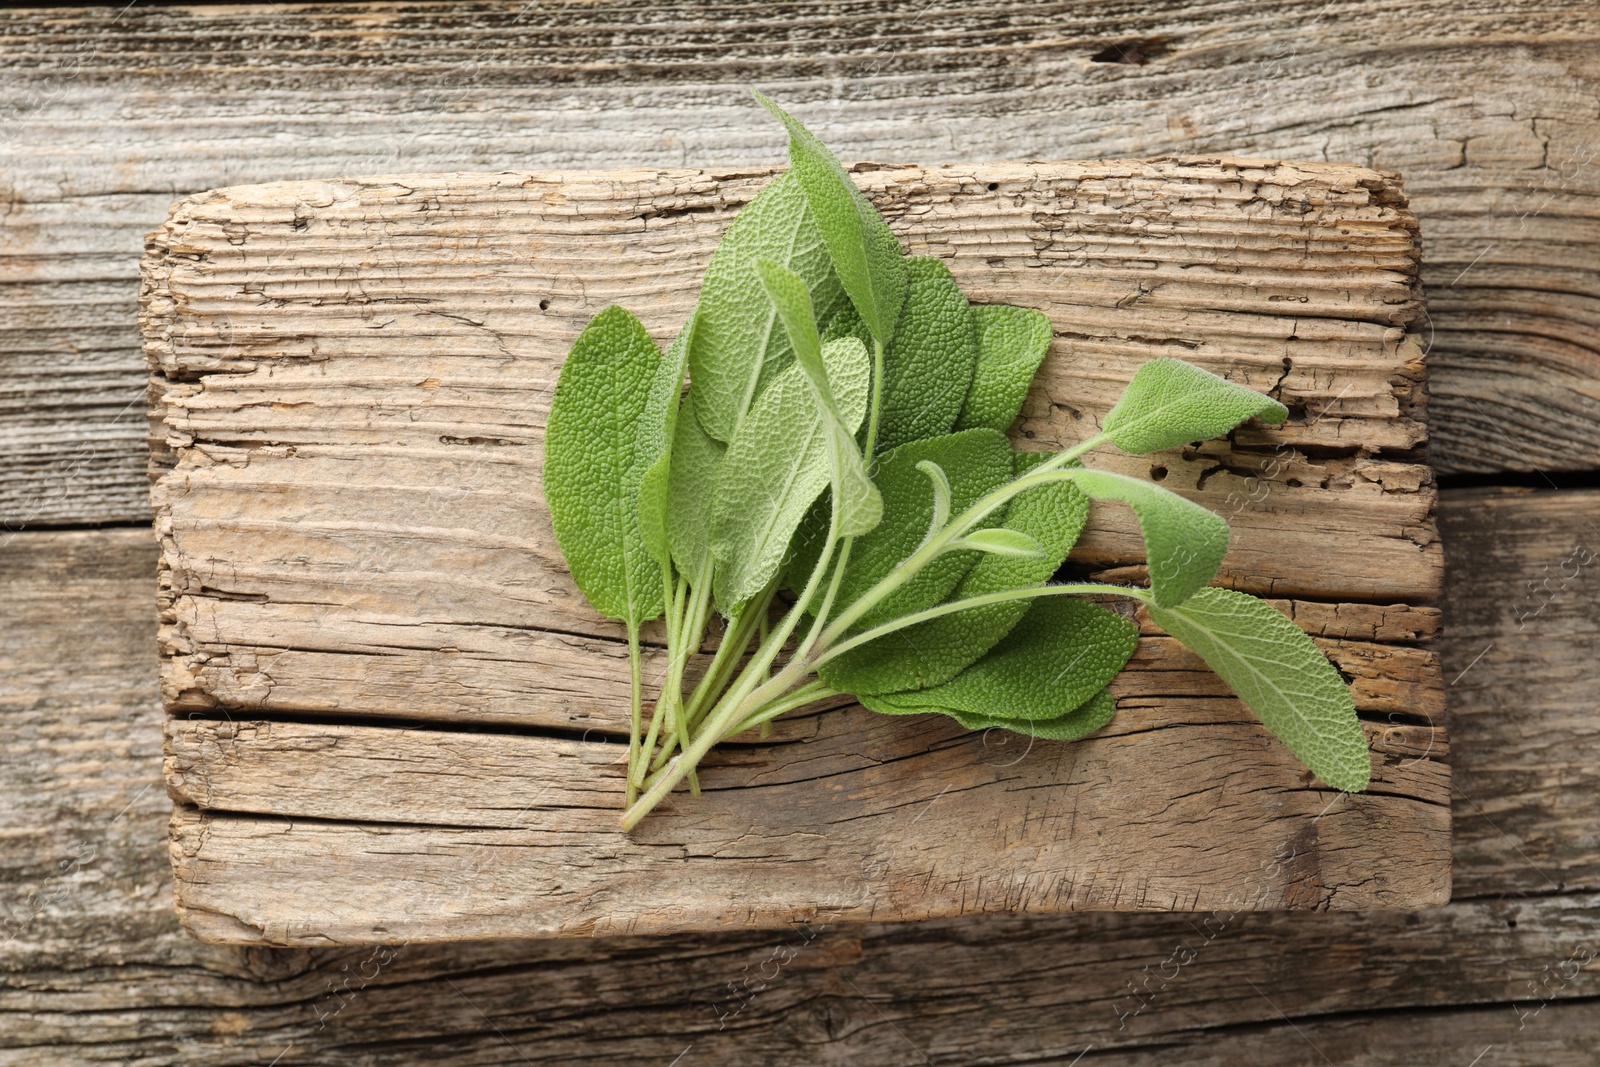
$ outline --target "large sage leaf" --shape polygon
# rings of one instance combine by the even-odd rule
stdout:
[[[1256,716],[1302,762],[1330,786],[1350,793],[1365,789],[1370,779],[1370,757],[1350,690],[1332,664],[1300,628],[1268,604],[1244,593],[1207,587],[1174,608],[1149,607],[1151,619],[1203,659],[1226,682]]]
[[[1248,418],[1257,417],[1268,423],[1282,423],[1288,411],[1280,402],[1177,359],[1163,358],[1145,363],[1138,369],[1115,408],[1106,416],[1101,429],[1119,449],[1138,455],[1221,436]]]
[[[791,343],[755,273],[754,262],[765,257],[801,276],[819,313],[828,317],[847,302],[795,172],[780,174],[737,214],[713,255],[702,282],[696,313],[696,334],[689,352],[690,377],[699,393],[697,412],[705,431],[718,441],[728,442],[755,398],[793,358]]]
[[[716,594],[718,603],[727,611],[763,590],[782,564],[794,532],[832,478],[832,455],[828,420],[814,400],[813,386],[799,364],[791,364],[758,396],[724,455],[711,504],[710,546],[717,563]],[[861,344],[847,339],[829,346],[824,353],[827,379],[847,429],[853,433],[865,415],[871,372],[870,360]]]
[[[955,426],[974,373],[977,356],[977,336],[971,309],[943,261],[930,255],[906,259],[909,287],[892,342],[885,348],[882,393],[876,451],[883,451],[911,441],[949,433]]]
[[[1005,432],[1017,418],[1036,372],[1048,352],[1052,337],[1052,326],[1047,316],[1036,310],[1004,305],[978,305],[971,308],[976,328],[977,358],[973,377],[955,428],[989,427]]]
[[[867,708],[937,708],[1006,720],[1053,720],[1077,708],[1108,684],[1133,653],[1138,641],[1138,626],[1121,616],[1083,600],[1056,595],[1037,598],[1019,623],[992,650],[946,683],[914,691],[878,694],[859,697]]]
[[[878,343],[887,346],[893,335],[907,288],[906,266],[897,240],[884,221],[830,151],[816,137],[759,91],[755,97],[784,125],[788,133],[791,168],[803,191],[843,288]]]
[[[561,368],[545,431],[542,482],[557,542],[577,585],[599,613],[635,625],[660,615],[664,609],[661,568],[648,552],[639,522],[638,477],[661,429],[648,418],[652,393],[657,388],[662,354],[637,318],[619,306],[611,306],[598,313],[579,335]]]
[[[1155,484],[1109,472],[1081,468],[1072,472],[1072,479],[1094,501],[1119,501],[1130,506],[1138,519],[1146,546],[1152,594],[1156,603],[1166,608],[1179,604],[1210,582],[1226,552],[1229,533],[1226,521],[1205,508]]]

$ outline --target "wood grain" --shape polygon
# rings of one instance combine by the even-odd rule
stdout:
[[[1600,520],[1600,493],[1445,492],[1440,520],[1451,543],[1474,536],[1472,553],[1453,553],[1447,575],[1451,625],[1438,643],[1448,679],[1458,676],[1490,641],[1525,651],[1497,661],[1452,729],[1457,845],[1454,902],[1423,913],[1078,914],[828,926],[743,934],[278,950],[206,945],[182,934],[173,916],[158,751],[162,718],[149,657],[157,622],[147,580],[157,551],[142,529],[25,535],[0,541],[0,708],[10,732],[0,774],[0,873],[8,922],[0,966],[0,1056],[14,1064],[336,1064],[617,1062],[710,1063],[921,1063],[916,1047],[938,1062],[1070,1062],[1090,1044],[1105,1063],[1141,1065],[1172,1062],[1270,1063],[1317,1060],[1306,1039],[1341,1066],[1433,1061],[1466,1064],[1493,1044],[1484,1061],[1533,1067],[1588,1065],[1595,1011],[1593,967],[1564,980],[1556,970],[1593,943],[1600,885],[1600,790],[1588,783],[1600,761],[1600,742],[1586,729],[1559,743],[1600,678],[1592,599],[1576,584],[1520,629],[1501,597],[1544,572],[1530,544],[1550,544],[1556,560]],[[1562,888],[1552,891],[1523,855]],[[1467,686],[1487,656],[1451,692]]]
[[[1223,159],[859,169],[909,250],[941,255],[974,301],[1016,300],[1050,314],[1057,338],[1013,434],[1023,446],[1062,447],[1094,431],[1139,364],[1170,351],[1277,395],[1295,411],[1283,428],[1242,427],[1230,440],[1143,458],[1102,450],[1098,464],[1151,477],[1235,519],[1223,583],[1305,604],[1307,628],[1370,627],[1370,638],[1323,639],[1372,723],[1377,786],[1348,800],[1321,789],[1194,658],[1155,630],[1118,685],[1120,722],[1087,743],[991,753],[996,737],[842,708],[795,718],[771,744],[750,743],[706,768],[706,793],[626,837],[616,827],[626,703],[618,628],[591,611],[566,576],[537,490],[547,398],[565,348],[594,311],[621,302],[663,337],[689,312],[695,281],[728,220],[771,172],[652,171],[416,176],[232,188],[190,198],[150,240],[142,302],[161,475],[153,492],[161,543],[169,788],[180,806],[172,840],[183,921],[202,938],[295,944],[617,934],[1014,911],[1436,905],[1448,897],[1448,774],[1437,658],[1413,643],[1441,575],[1431,471],[1413,460],[1425,442],[1414,220],[1394,179],[1358,168]],[[1098,511],[1075,565],[1121,579],[1141,570],[1142,540],[1130,515]]]
[[[1216,154],[1345,161],[1402,172],[1428,244],[1423,278],[1432,296],[1423,341],[1433,358],[1434,463],[1442,472],[1595,467],[1596,258],[1594,115],[1600,112],[1600,15],[1583,0],[1520,1],[1471,10],[1427,0],[1384,6],[1153,2],[1119,9],[1067,4],[925,5],[809,3],[799,8],[732,7],[714,17],[666,4],[565,4],[534,19],[509,0],[458,7],[423,4],[95,8],[0,13],[0,135],[10,150],[0,292],[8,309],[0,371],[0,521],[29,524],[144,520],[142,364],[131,319],[142,238],[176,199],[202,189],[249,182],[393,172],[559,168],[746,166],[781,159],[781,138],[746,87],[767,85],[849,157],[911,162]]]

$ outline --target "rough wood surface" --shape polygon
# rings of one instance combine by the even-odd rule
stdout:
[[[118,6],[0,14],[0,140],[7,150],[0,293],[8,310],[0,361],[0,519],[9,525],[144,520],[143,369],[132,321],[141,239],[179,196],[228,184],[383,172],[744,165],[781,159],[781,138],[746,90],[763,84],[812,120],[845,157],[907,162],[1128,157],[1184,153],[1348,161],[1402,173],[1426,236],[1435,467],[1441,471],[1584,470],[1600,464],[1595,424],[1600,170],[1594,127],[1600,108],[1600,12],[1584,0],[1526,0],[1472,8],[1431,0],[1377,6],[1345,0],[1309,9],[1294,3],[1153,2],[1136,5],[815,3],[699,10],[662,3],[526,5],[506,1],[463,4]]]
[[[7,903],[4,951],[0,951],[0,1061],[10,1064],[321,1065],[634,1062],[818,1064],[1047,1063],[1095,1062],[1138,1065],[1323,1062],[1307,1041],[1339,1067],[1425,1063],[1498,1065],[1588,1067],[1600,1011],[1594,966],[1577,966],[1600,936],[1600,741],[1585,711],[1600,680],[1600,645],[1589,568],[1520,627],[1507,605],[1579,543],[1596,544],[1600,493],[1446,492],[1440,522],[1452,552],[1446,592],[1451,624],[1438,642],[1446,677],[1471,696],[1451,720],[1456,853],[1453,903],[1421,913],[1080,914],[798,928],[792,932],[269,951],[202,944],[182,934],[173,915],[159,758],[162,715],[149,652],[158,626],[147,579],[157,554],[146,530],[25,535],[0,542],[0,710],[9,731],[0,772],[0,883]]]
[[[990,752],[1000,734],[969,734],[933,718],[889,719],[846,707],[801,717],[769,744],[748,744],[701,775],[707,792],[624,837],[616,826],[626,702],[618,628],[590,610],[566,577],[537,490],[544,416],[564,349],[598,308],[621,302],[663,337],[683,321],[716,238],[771,172],[656,171],[417,176],[240,187],[190,198],[150,240],[142,302],[160,474],[154,490],[162,570],[174,861],[184,922],[202,938],[293,944],[618,934],[1019,910],[1422,907],[1448,898],[1448,768],[1437,657],[1414,644],[1418,622],[1431,628],[1441,569],[1431,472],[1414,461],[1426,442],[1414,224],[1396,180],[1361,168],[1223,159],[858,169],[909,250],[940,255],[975,302],[1014,301],[1049,313],[1057,338],[1015,431],[1020,444],[1061,448],[1093,432],[1139,364],[1170,351],[1279,396],[1295,413],[1283,429],[1243,428],[1230,440],[1143,458],[1103,450],[1099,464],[1153,477],[1233,519],[1223,583],[1291,599],[1355,688],[1378,765],[1372,791],[1350,799],[1321,789],[1194,658],[1156,630],[1119,681],[1120,720],[1089,742]],[[1130,515],[1099,508],[1077,565],[1121,577],[1138,569],[1143,545]]]

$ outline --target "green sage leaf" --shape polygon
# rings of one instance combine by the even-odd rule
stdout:
[[[996,645],[1028,611],[1031,601],[1015,600],[962,611],[893,632],[831,660],[819,669],[820,678],[833,689],[858,695],[924,688],[948,681]],[[1063,563],[1084,526],[1089,512],[1089,498],[1071,482],[1056,482],[1032,488],[1011,499],[1002,527],[1032,536],[1045,553],[1038,560],[986,555],[965,575],[946,599],[958,600],[1047,582]],[[1014,472],[1019,477],[1051,457],[1051,453],[1013,453]]]
[[[1104,727],[1114,718],[1117,708],[1115,700],[1108,689],[1102,689],[1078,707],[1054,719],[1017,720],[957,711],[945,711],[969,730],[1003,729],[1043,739],[1065,741],[1076,740],[1093,733]]]
[[[789,135],[790,162],[842,286],[875,339],[884,346],[891,341],[907,289],[907,272],[899,244],[885,222],[822,142],[759,91],[755,97],[784,125]]]
[[[672,559],[679,572],[693,581],[699,582],[710,561],[709,546],[711,508],[707,503],[715,499],[717,476],[727,447],[705,433],[697,416],[697,393],[693,388],[683,401],[674,431],[668,482],[667,530]]]
[[[652,393],[657,386],[662,355],[638,319],[621,307],[610,306],[598,313],[579,335],[561,368],[545,431],[542,479],[556,540],[576,584],[599,613],[635,626],[662,614],[664,606],[660,565],[648,553],[639,521],[638,484],[631,473],[648,465],[641,462],[661,427],[646,427]]]
[[[1036,599],[1018,624],[986,654],[946,683],[915,691],[856,696],[869,708],[937,707],[992,718],[1027,721],[1056,719],[1079,707],[1107,685],[1132,655],[1138,640],[1138,627],[1126,618],[1091,603],[1066,596],[1053,595]]]
[[[884,351],[882,394],[876,451],[882,452],[907,442],[945,434],[954,429],[972,380],[978,356],[977,334],[971,309],[943,261],[937,257],[919,256],[906,259],[908,282],[907,294],[893,338]]]
[[[770,260],[757,260],[756,270],[788,333],[797,360],[812,387],[815,403],[826,418],[834,494],[833,503],[839,517],[839,536],[854,536],[871,530],[881,519],[883,507],[879,493],[867,474],[863,459],[856,445],[854,427],[847,428],[829,383],[811,299],[805,283],[799,276]],[[865,355],[865,347],[853,337],[830,341],[828,346],[855,346]]]
[[[637,483],[639,523],[646,551],[663,567],[672,566],[668,526],[671,454],[679,414],[687,352],[693,335],[696,315],[692,314],[658,365],[641,421],[641,444],[629,477],[629,484]]]
[[[832,455],[828,421],[814,400],[813,386],[800,366],[793,364],[779,374],[756,400],[727,449],[719,469],[711,505],[710,548],[717,562],[716,593],[718,603],[728,610],[763,590],[783,562],[796,529],[832,478]],[[861,345],[845,340],[824,350],[827,378],[847,428],[852,435],[865,415],[871,372],[870,361]]]
[[[797,176],[792,171],[781,174],[739,211],[712,256],[701,285],[696,314],[696,334],[689,352],[690,378],[701,395],[696,406],[704,430],[718,441],[728,442],[759,393],[793,360],[791,343],[755,273],[754,262],[765,257],[801,276],[820,315],[831,317],[847,302]]]
[[[1049,318],[1040,311],[1004,305],[978,305],[971,308],[976,328],[977,358],[972,380],[956,423],[956,428],[989,427],[1005,432],[1015,422],[1038,368],[1048,353],[1053,334]]]
[[[1029,535],[1021,532],[1002,528],[976,530],[955,542],[953,547],[975,550],[995,555],[1017,558],[1040,558],[1044,552],[1038,541]]]
[[[1221,436],[1252,416],[1276,424],[1287,418],[1287,410],[1280,402],[1178,359],[1162,358],[1145,363],[1138,369],[1115,408],[1106,416],[1101,429],[1117,447],[1129,453],[1142,454]]]
[[[1094,501],[1119,501],[1130,506],[1138,519],[1146,547],[1152,594],[1156,603],[1166,608],[1178,605],[1210,582],[1226,553],[1229,533],[1226,521],[1205,508],[1155,484],[1106,471],[1079,469],[1072,471],[1072,480]]]
[[[1268,729],[1284,743],[1295,756],[1327,784],[1345,792],[1360,792],[1369,785],[1370,759],[1350,690],[1336,669],[1300,628],[1266,602],[1239,592],[1217,588],[1203,589],[1177,607],[1150,606],[1150,617],[1168,633],[1200,656],[1231,688]]]

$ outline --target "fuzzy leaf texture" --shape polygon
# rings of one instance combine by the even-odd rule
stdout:
[[[1130,506],[1138,519],[1146,547],[1150,584],[1155,603],[1167,608],[1179,604],[1209,583],[1226,553],[1229,533],[1226,521],[1205,508],[1155,484],[1111,472],[1083,469],[1071,471],[1072,480],[1094,501],[1119,501]]]
[[[1133,454],[1144,454],[1221,436],[1253,416],[1273,424],[1282,423],[1289,412],[1280,402],[1177,359],[1162,358],[1141,365],[1116,405],[1106,417],[1101,428],[1118,448]]]
[[[1122,616],[1085,601],[1063,596],[1049,596],[1036,599],[1020,622],[992,650],[946,683],[921,690],[860,696],[861,702],[871,710],[935,708],[1021,722],[1056,719],[1078,707],[1106,686],[1132,655],[1138,640],[1138,627]]]
[[[812,388],[813,400],[827,424],[834,506],[840,536],[854,536],[872,530],[882,518],[883,507],[880,495],[868,476],[855,440],[855,428],[847,427],[829,382],[811,298],[802,278],[772,261],[763,258],[756,263],[757,272],[786,329],[797,360]],[[861,343],[853,338],[843,338],[828,343],[842,352]]]
[[[1282,741],[1297,758],[1333,788],[1348,792],[1362,792],[1370,781],[1370,759],[1350,690],[1336,669],[1300,628],[1270,605],[1245,593],[1208,587],[1175,608],[1149,607],[1152,620],[1197,654],[1218,674],[1270,731]]]
[[[1015,600],[962,611],[887,634],[820,666],[819,677],[832,689],[859,695],[926,688],[949,680],[996,645],[1028,610],[1031,601]],[[1027,534],[1040,543],[1044,556],[1034,560],[985,555],[959,582],[947,599],[958,600],[1035,585],[1047,581],[1064,562],[1088,518],[1089,498],[1071,482],[1056,482],[1031,488],[1012,499],[1005,513],[1003,528]],[[1051,453],[1013,453],[1014,474],[1019,477],[1050,457]]]
[[[679,572],[695,582],[701,581],[711,560],[709,545],[711,508],[706,503],[715,499],[716,483],[726,447],[705,432],[697,416],[695,391],[684,398],[675,426],[668,475],[667,531],[672,560]]]
[[[977,359],[972,380],[956,423],[956,429],[987,427],[1006,432],[1017,418],[1036,372],[1048,352],[1052,337],[1052,326],[1047,316],[1037,310],[1003,305],[971,307],[976,329]]]
[[[828,422],[814,401],[813,386],[800,366],[794,363],[776,377],[751,408],[722,459],[711,505],[710,546],[717,563],[716,592],[718,603],[727,611],[760,592],[779,570],[796,529],[831,480],[832,464]],[[871,373],[870,361],[861,345],[847,339],[831,346],[824,353],[828,380],[847,428],[853,433],[865,416]]]
[[[783,124],[789,135],[790,162],[842,286],[874,338],[885,346],[892,338],[907,290],[907,270],[898,242],[883,219],[823,143],[763,94],[756,92],[757,100]]]
[[[830,317],[847,302],[797,176],[792,170],[778,176],[736,215],[711,258],[702,282],[696,310],[696,334],[689,352],[690,376],[700,394],[697,409],[703,428],[717,441],[728,443],[745,413],[763,389],[794,358],[790,341],[755,274],[754,262],[765,257],[801,276],[820,315]]]
[[[1078,707],[1054,719],[1016,720],[957,711],[945,712],[969,730],[1005,729],[1013,732],[1047,740],[1068,741],[1080,739],[1101,729],[1114,718],[1117,708],[1115,700],[1108,689],[1103,689]]]
[[[880,419],[875,451],[886,451],[904,443],[945,434],[954,429],[973,376],[978,353],[976,329],[971,309],[942,259],[921,255],[906,260],[909,283],[906,298],[892,342],[885,348]]]
[[[577,338],[560,371],[545,432],[543,486],[557,542],[576,584],[599,613],[635,626],[660,615],[664,609],[660,566],[648,553],[639,523],[636,471],[661,429],[646,427],[652,391],[656,387],[662,356],[654,341],[632,314],[614,304],[596,315]]]

